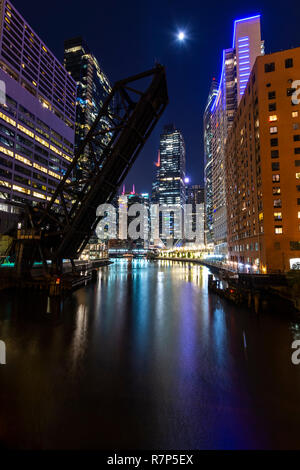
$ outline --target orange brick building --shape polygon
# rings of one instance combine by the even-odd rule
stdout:
[[[228,228],[228,243],[229,259],[236,267],[239,262],[241,269],[260,273],[283,272],[300,267],[300,104],[293,103],[297,97],[295,80],[300,80],[300,48],[293,49],[258,57],[254,65],[243,97],[239,105],[234,122],[226,143],[226,185]]]

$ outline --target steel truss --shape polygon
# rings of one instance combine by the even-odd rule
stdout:
[[[77,259],[85,247],[95,230],[100,218],[95,215],[99,204],[111,202],[163,112],[168,102],[167,86],[164,66],[158,65],[154,69],[117,82],[104,103],[97,117],[50,200],[47,204],[27,208],[27,214],[21,229],[16,231],[14,247],[18,275],[22,276],[30,271],[35,260],[42,260],[46,271],[48,266],[46,260],[52,260],[52,269],[57,273],[61,272],[63,259]]]

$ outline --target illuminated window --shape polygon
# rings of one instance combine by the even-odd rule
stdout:
[[[300,173],[296,173],[295,176],[296,174],[296,179],[300,179]]]
[[[282,204],[282,203],[281,199],[275,199],[273,202],[273,206],[279,208],[281,208]]]
[[[275,229],[275,234],[281,234],[283,233],[283,229],[282,226],[276,226]]]
[[[298,219],[300,219],[300,211],[298,211]]]
[[[273,174],[272,177],[272,181],[275,182],[280,182],[280,175],[278,174]]]
[[[263,219],[263,215],[262,211],[259,215],[259,220],[262,221]]]
[[[282,212],[274,212],[274,219],[277,220],[282,220]]]
[[[280,187],[273,187],[273,195],[277,195],[281,193],[281,191]]]
[[[298,111],[294,111],[293,113],[292,111],[292,116],[293,118],[298,117]]]
[[[277,126],[273,126],[275,127],[271,127],[270,130],[270,134],[275,134],[279,131],[278,130]]]
[[[277,121],[277,115],[270,115],[269,118],[269,122],[276,121]]]

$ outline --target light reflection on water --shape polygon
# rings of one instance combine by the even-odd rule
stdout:
[[[299,337],[299,323],[274,312],[259,316],[230,304],[207,291],[208,269],[197,265],[167,261],[155,262],[119,259],[111,266],[100,271],[97,282],[75,292],[64,301],[60,312],[53,307],[50,314],[46,314],[47,300],[40,296],[2,294],[0,317],[0,336],[7,344],[7,365],[1,368],[0,407],[0,442],[9,447],[32,448],[164,448],[172,449],[206,448],[300,448],[299,417],[300,368],[291,364],[291,342]]]

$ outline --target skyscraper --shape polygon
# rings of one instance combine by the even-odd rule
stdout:
[[[9,0],[0,0],[0,79],[6,86],[6,103],[0,105],[0,182],[1,216],[9,214],[14,210],[10,203],[32,203],[45,202],[50,199],[73,157],[76,90],[76,84],[61,64],[15,8]]]
[[[79,147],[97,116],[102,105],[105,99],[112,89],[106,76],[100,66],[98,61],[94,55],[90,50],[84,39],[80,37],[75,38],[66,40],[64,46],[64,64],[66,69],[71,75],[77,84],[76,129],[75,142],[76,150]],[[86,160],[89,156],[90,149],[86,147],[85,154],[81,157]],[[100,122],[99,129],[106,123]]]
[[[185,149],[185,145],[182,133],[172,124],[164,126],[163,132],[160,137],[159,164],[157,174],[157,183],[156,187],[157,195],[157,201],[161,207],[163,205],[174,206],[183,209],[185,202],[185,185],[184,181],[185,177],[185,168],[186,164]],[[175,228],[173,219],[171,215],[165,223],[173,236]],[[160,223],[160,229],[162,226]]]
[[[292,98],[295,91],[293,79],[300,76],[300,47],[267,55],[257,58],[238,108],[234,122],[228,136],[226,147],[226,180],[228,223],[228,237],[229,259],[238,269],[258,271],[261,273],[282,272],[300,268],[300,150],[300,100]]]
[[[225,147],[228,131],[231,127],[237,108],[245,89],[249,76],[251,70],[257,56],[264,53],[264,44],[261,40],[260,29],[260,15],[255,16],[234,21],[233,43],[232,48],[223,50],[223,55],[222,68],[218,90],[211,108],[212,120],[212,190],[213,212],[213,239],[217,251],[221,253],[227,253],[227,220],[226,203],[225,180]]]
[[[199,185],[188,185],[186,193],[187,195],[186,202],[192,206],[192,215],[191,226],[193,233],[198,233],[197,238],[198,243],[205,243],[204,228],[205,215],[204,206],[204,190],[203,186]],[[199,239],[199,234],[201,235],[201,239]],[[201,226],[197,226],[198,223]]]
[[[213,240],[213,203],[212,176],[213,160],[212,145],[213,129],[211,109],[218,91],[218,85],[217,80],[213,79],[205,109],[203,122],[204,134],[204,173],[205,195],[205,239],[206,243],[211,243]]]
[[[185,177],[185,168],[186,164],[185,153],[185,146],[183,136],[180,130],[176,129],[174,125],[165,125],[163,132],[160,137],[160,160],[158,173],[159,191],[159,204],[180,205],[178,206],[183,207],[185,200],[185,185],[184,181]]]

